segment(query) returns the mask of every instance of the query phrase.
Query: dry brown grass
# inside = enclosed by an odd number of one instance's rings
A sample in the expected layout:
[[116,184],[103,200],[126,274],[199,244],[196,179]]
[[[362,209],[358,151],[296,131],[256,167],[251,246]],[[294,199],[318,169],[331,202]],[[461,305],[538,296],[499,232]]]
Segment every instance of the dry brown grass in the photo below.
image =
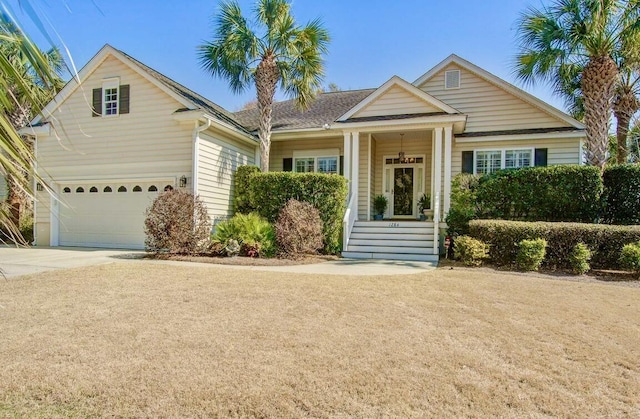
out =
[[55,272],[0,281],[0,417],[66,417],[70,416],[169,417],[250,416],[269,417],[389,417],[442,416],[563,417],[640,417],[640,289],[463,270],[440,270],[413,276],[376,278],[297,275],[226,269],[166,266],[141,261]]

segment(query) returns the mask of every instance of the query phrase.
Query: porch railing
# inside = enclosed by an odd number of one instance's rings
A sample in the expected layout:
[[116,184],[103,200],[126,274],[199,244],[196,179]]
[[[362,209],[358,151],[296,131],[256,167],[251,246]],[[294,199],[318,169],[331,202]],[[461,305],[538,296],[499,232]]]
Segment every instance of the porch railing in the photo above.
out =
[[350,197],[347,206],[343,220],[343,251],[347,251],[350,237],[353,227],[357,218],[357,208],[355,208],[355,197],[356,191],[351,191]]

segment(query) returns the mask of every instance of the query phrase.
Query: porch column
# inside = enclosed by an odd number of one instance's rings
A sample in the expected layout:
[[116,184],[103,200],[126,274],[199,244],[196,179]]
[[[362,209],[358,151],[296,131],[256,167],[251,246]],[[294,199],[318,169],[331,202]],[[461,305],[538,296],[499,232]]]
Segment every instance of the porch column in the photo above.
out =
[[359,132],[352,132],[352,147],[351,154],[352,158],[351,169],[351,179],[353,198],[353,210],[356,211],[356,219],[357,221],[358,206],[359,184]]
[[451,183],[451,175],[452,167],[451,169],[452,140],[452,128],[453,127],[449,126],[444,128],[444,179],[443,204],[444,202],[443,211],[443,217],[446,217],[446,215],[449,211],[450,207]]
[[343,163],[344,165],[343,170],[343,174],[348,181],[348,192],[349,190],[348,196],[350,196],[351,186],[351,175],[350,171],[351,167],[351,132],[344,132],[344,154]]
[[443,127],[436,127],[434,130],[434,154],[433,158],[434,166],[434,214],[433,218],[434,224],[434,241],[433,254],[439,254],[439,234],[440,212],[441,193],[442,183],[442,151]]

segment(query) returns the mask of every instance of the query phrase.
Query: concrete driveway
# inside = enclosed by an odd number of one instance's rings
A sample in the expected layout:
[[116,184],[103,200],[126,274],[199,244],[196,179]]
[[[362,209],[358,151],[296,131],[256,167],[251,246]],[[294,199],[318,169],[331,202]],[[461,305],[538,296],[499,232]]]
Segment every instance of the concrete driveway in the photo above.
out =
[[138,258],[144,256],[144,251],[94,248],[42,247],[19,248],[0,245],[0,269],[6,277],[10,277],[35,273],[46,271],[111,263],[120,260]]

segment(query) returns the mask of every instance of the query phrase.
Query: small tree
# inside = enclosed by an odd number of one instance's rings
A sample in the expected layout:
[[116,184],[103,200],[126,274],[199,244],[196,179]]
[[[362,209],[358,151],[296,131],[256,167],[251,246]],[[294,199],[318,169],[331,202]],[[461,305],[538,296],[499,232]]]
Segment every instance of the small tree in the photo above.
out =
[[158,253],[163,252],[181,254],[192,254],[200,252],[206,248],[211,230],[211,224],[205,204],[198,197],[189,192],[176,189],[164,192],[158,196],[146,211],[145,228],[145,246],[147,251]]
[[277,242],[281,253],[286,256],[293,257],[298,257],[305,254],[316,254],[323,246],[323,226],[319,211],[309,203],[298,201],[292,198],[285,205],[280,212],[278,219],[275,225]]

